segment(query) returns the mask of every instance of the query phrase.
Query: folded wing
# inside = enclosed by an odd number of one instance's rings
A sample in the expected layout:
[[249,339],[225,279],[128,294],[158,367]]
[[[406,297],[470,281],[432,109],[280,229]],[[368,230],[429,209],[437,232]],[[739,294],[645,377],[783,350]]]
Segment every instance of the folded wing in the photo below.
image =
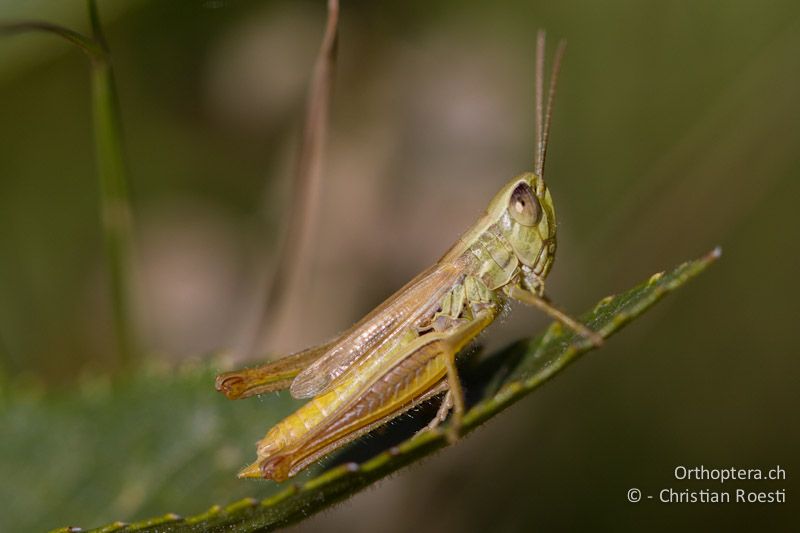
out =
[[394,343],[410,328],[419,324],[423,319],[436,311],[443,296],[452,288],[462,275],[463,269],[460,265],[451,263],[435,265],[419,275],[389,298],[329,345],[329,350],[297,375],[290,387],[291,395],[296,398],[308,398],[326,391],[334,384],[336,380],[361,359],[390,343]]

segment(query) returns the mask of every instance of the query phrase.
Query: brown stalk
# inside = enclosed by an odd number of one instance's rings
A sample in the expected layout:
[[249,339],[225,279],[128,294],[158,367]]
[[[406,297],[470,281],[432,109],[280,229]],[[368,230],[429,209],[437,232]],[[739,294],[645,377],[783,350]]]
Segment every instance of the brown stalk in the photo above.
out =
[[307,273],[311,247],[314,238],[321,186],[325,143],[327,135],[330,103],[335,71],[339,7],[338,0],[329,0],[327,21],[322,42],[313,69],[306,106],[306,113],[289,206],[276,264],[264,297],[252,342],[247,355],[260,351],[289,318],[290,296],[299,290]]

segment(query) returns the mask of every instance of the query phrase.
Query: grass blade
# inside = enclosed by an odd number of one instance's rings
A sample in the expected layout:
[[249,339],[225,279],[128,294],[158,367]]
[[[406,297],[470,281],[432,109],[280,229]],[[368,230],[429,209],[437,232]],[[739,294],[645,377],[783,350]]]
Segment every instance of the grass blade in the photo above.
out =
[[132,316],[132,265],[131,261],[132,239],[132,213],[130,205],[128,179],[123,157],[121,123],[116,88],[112,67],[95,0],[86,0],[93,36],[89,37],[65,27],[41,21],[25,21],[0,24],[0,34],[9,34],[29,32],[42,32],[54,34],[77,46],[85,52],[90,60],[91,96],[97,169],[99,181],[99,210],[109,274],[114,329],[120,366],[129,366],[133,361],[137,352]]
[[120,360],[124,367],[133,363],[137,351],[132,318],[132,264],[131,260],[133,225],[127,173],[123,155],[121,123],[116,85],[105,39],[94,0],[87,1],[94,39],[106,53],[101,57],[92,56],[91,76],[93,117],[97,168],[100,185],[100,210],[110,277],[114,324]]

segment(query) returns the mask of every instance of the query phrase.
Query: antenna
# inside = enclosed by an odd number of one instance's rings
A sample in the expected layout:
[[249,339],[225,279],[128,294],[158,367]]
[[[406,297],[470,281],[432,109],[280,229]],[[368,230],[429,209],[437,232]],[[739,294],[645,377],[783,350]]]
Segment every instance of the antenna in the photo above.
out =
[[536,145],[534,171],[538,176],[543,177],[544,168],[549,138],[551,120],[555,94],[562,61],[566,46],[566,41],[562,39],[559,43],[554,57],[547,97],[546,106],[543,105],[544,68],[545,48],[545,33],[542,29],[537,32],[536,63],[536,97],[535,107],[536,119]]
[[542,157],[543,125],[543,95],[545,43],[545,31],[540,29],[537,34],[535,73],[535,151],[534,170],[536,174],[541,176],[543,165]]

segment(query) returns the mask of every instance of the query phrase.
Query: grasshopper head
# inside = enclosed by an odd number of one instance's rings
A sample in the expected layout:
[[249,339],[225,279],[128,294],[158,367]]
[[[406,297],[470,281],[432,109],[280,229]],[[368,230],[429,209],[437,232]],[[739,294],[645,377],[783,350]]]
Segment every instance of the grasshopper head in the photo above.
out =
[[556,248],[556,223],[554,205],[548,189],[543,179],[534,173],[525,173],[506,184],[490,203],[487,213],[496,224],[520,261],[534,277],[543,280],[547,275],[552,265]]

